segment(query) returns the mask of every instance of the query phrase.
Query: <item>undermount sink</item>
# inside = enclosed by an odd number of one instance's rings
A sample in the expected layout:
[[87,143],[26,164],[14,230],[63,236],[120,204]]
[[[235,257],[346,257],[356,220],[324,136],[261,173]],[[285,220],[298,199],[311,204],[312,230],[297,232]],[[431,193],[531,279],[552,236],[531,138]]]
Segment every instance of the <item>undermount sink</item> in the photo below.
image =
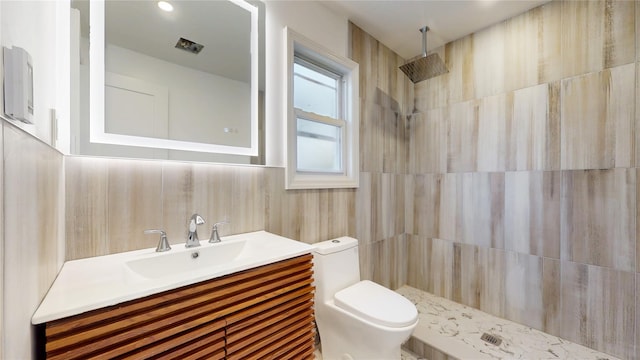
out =
[[233,242],[222,242],[213,244],[209,244],[205,242],[199,247],[192,248],[177,252],[127,261],[125,264],[130,270],[139,275],[149,279],[153,279],[160,278],[186,272],[197,272],[201,270],[210,269],[223,266],[235,261],[242,256],[248,257],[249,251],[243,251],[247,246],[247,240],[238,240]]

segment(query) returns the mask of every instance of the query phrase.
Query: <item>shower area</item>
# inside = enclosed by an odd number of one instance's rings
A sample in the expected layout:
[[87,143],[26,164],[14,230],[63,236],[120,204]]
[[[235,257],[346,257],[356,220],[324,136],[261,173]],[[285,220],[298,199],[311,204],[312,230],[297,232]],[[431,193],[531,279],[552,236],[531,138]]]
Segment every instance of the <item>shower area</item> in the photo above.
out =
[[[360,187],[356,194],[356,236],[362,243],[362,274],[395,290],[404,284],[620,358],[636,359],[637,283],[636,227],[637,208],[636,101],[635,2],[591,2],[552,2],[407,61],[351,23],[351,58],[360,64],[361,128]],[[427,70],[430,55],[441,59],[440,70]],[[620,24],[614,30],[605,24]]]

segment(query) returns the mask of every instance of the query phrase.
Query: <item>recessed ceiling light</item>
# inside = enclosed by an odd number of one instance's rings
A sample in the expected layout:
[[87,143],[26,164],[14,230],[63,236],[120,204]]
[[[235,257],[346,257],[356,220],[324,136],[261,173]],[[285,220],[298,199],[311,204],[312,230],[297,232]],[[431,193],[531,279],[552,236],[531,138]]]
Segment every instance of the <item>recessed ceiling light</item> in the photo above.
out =
[[157,4],[159,8],[163,10],[164,11],[170,12],[173,11],[173,5],[166,1],[159,1]]

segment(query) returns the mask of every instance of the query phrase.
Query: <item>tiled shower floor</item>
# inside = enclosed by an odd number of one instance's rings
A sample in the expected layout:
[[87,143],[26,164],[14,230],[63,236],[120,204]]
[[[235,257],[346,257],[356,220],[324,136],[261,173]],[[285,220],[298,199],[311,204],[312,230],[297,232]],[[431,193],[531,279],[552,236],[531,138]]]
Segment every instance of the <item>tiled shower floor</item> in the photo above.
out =
[[[596,351],[518,323],[512,322],[408,286],[404,286],[396,291],[407,298],[415,304],[419,313],[419,323],[413,333],[412,337],[440,352],[448,355],[452,358],[463,359],[518,359],[609,360],[616,360],[613,356]],[[502,339],[502,343],[498,346],[490,344],[480,339],[483,333],[495,334]]]

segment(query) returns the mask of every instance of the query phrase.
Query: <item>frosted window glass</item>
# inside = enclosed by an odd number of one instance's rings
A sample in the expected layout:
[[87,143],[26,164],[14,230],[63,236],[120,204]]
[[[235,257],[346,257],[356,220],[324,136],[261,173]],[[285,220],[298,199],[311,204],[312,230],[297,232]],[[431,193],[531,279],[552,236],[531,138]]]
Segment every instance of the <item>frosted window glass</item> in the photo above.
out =
[[294,107],[301,109],[305,111],[334,118],[338,118],[338,80],[319,72],[294,62]]
[[342,168],[341,153],[342,131],[341,127],[333,125],[316,122],[300,118],[297,118],[297,165],[298,171],[323,172],[341,172]]

